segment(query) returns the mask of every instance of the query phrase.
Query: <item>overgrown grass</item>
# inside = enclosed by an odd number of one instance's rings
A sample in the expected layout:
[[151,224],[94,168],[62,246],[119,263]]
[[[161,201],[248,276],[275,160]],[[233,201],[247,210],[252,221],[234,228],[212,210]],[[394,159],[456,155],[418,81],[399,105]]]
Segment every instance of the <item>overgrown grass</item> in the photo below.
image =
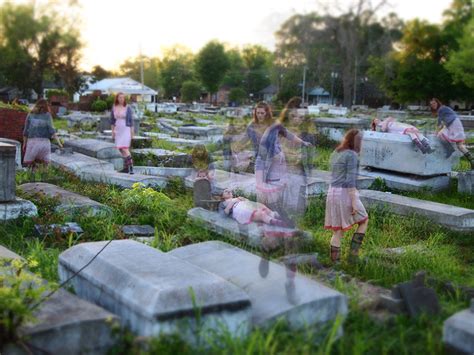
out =
[[[159,191],[137,187],[131,190],[122,190],[108,185],[85,183],[72,175],[58,169],[50,168],[33,174],[25,172],[17,173],[17,184],[33,181],[49,182],[86,196],[111,207],[114,213],[107,218],[83,217],[75,219],[85,231],[80,237],[75,235],[44,237],[34,235],[34,224],[64,223],[68,217],[54,211],[57,200],[37,196],[34,200],[39,210],[39,216],[32,219],[23,219],[0,225],[0,243],[26,257],[32,258],[38,262],[35,271],[47,280],[57,281],[58,255],[67,248],[82,242],[124,238],[119,228],[125,224],[149,224],[155,227],[155,235],[151,245],[165,251],[200,241],[223,239],[187,219],[186,212],[192,205],[191,195],[179,180],[172,180],[167,189]],[[177,336],[158,337],[144,347],[138,346],[131,336],[124,335],[116,353],[143,353],[222,354],[226,353],[247,354],[359,354],[442,353],[441,332],[443,320],[456,311],[467,306],[466,301],[440,293],[443,310],[441,315],[429,318],[423,317],[415,320],[400,316],[391,323],[379,324],[354,302],[350,302],[350,313],[344,323],[345,335],[337,341],[329,336],[318,342],[313,341],[318,336],[314,330],[297,332],[289,330],[284,324],[278,324],[271,328],[253,330],[248,337],[236,339],[224,331],[207,338],[197,347],[185,343]],[[370,210],[369,228],[362,250],[360,263],[356,266],[345,263],[350,241],[350,231],[343,240],[343,262],[340,266],[345,273],[387,287],[412,278],[414,273],[422,269],[438,279],[451,281],[458,284],[474,286],[474,240],[468,236],[446,230],[434,224],[416,217],[399,217],[382,210]],[[322,263],[329,265],[328,247],[331,233],[323,228],[325,198],[321,196],[311,199],[308,209],[300,223],[302,228],[312,233],[314,241],[307,251],[317,252]],[[357,292],[352,285],[336,278],[332,286],[348,294]],[[411,245],[417,246],[408,248],[406,253],[399,255],[388,255],[385,249]],[[256,253],[260,252],[236,241],[225,239],[225,241]],[[322,153],[328,155],[331,150],[327,149]]]

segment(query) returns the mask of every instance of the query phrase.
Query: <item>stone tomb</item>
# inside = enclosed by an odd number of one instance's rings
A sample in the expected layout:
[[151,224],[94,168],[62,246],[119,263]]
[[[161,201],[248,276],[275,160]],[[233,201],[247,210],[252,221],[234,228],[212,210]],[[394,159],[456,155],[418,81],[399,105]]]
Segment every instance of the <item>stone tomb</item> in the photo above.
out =
[[[209,272],[217,275],[241,288],[249,295],[252,306],[252,325],[257,326],[271,326],[280,319],[286,320],[292,329],[300,329],[306,327],[325,325],[331,325],[337,316],[345,317],[348,311],[346,296],[298,273],[288,276],[289,271],[283,265],[271,262],[244,250],[219,241],[209,241],[178,248],[167,253],[199,267]],[[266,268],[269,272],[265,275],[260,272],[262,263],[267,263]]]
[[353,128],[364,130],[370,128],[370,119],[366,118],[346,118],[339,117],[335,118],[317,118],[313,119],[317,131],[322,134],[335,141],[341,141],[347,131]]
[[16,219],[22,217],[29,217],[36,216],[38,212],[36,206],[29,201],[16,197],[16,185],[15,181],[16,165],[15,161],[16,147],[13,145],[5,143],[0,143],[0,222]]
[[[101,306],[120,317],[123,325],[129,328],[138,335],[149,336],[177,332],[185,339],[195,342],[197,329],[205,333],[210,330],[218,330],[224,327],[235,337],[248,334],[250,322],[250,300],[245,292],[222,278],[178,258],[137,242],[129,240],[113,240],[92,263],[70,282],[78,296]],[[80,243],[59,255],[59,274],[62,282],[78,270],[101,250],[107,242]]]
[[432,135],[426,137],[430,140],[432,148],[436,151],[430,154],[423,154],[413,143],[408,135],[403,135],[369,131],[365,131],[363,137],[362,146],[360,156],[360,165],[384,170],[421,176],[431,176],[447,174],[451,172],[452,166],[459,161],[459,157],[457,153],[453,153],[449,159],[445,159],[445,148],[437,137]]
[[214,126],[202,127],[204,126],[182,126],[178,128],[178,133],[180,138],[190,139],[197,140],[203,140],[213,142],[221,141],[223,137],[223,131],[222,127]]
[[50,198],[58,198],[59,204],[55,209],[56,212],[62,213],[70,217],[72,217],[77,214],[89,214],[94,216],[112,213],[111,212],[110,208],[89,198],[61,188],[55,185],[46,183],[27,183],[19,186],[19,188],[22,192],[33,197],[34,195],[41,194]]
[[80,139],[78,140],[68,140],[64,142],[64,147],[71,147],[74,152],[80,153],[98,159],[107,161],[113,164],[115,169],[119,170],[123,169],[123,159],[119,151],[113,143],[109,143],[104,141],[93,139]]
[[470,308],[459,312],[453,315],[444,322],[443,331],[443,342],[450,348],[461,354],[474,354],[474,299],[471,300]]
[[114,171],[114,165],[108,161],[102,160],[95,158],[79,153],[71,153],[64,152],[60,150],[56,150],[55,152],[51,154],[51,164],[56,167],[62,168],[71,172],[75,174],[79,174],[81,170],[88,169],[92,169],[108,171]]
[[428,219],[435,223],[442,225],[450,229],[463,232],[474,232],[474,210],[434,202],[421,200],[384,192],[369,190],[360,190],[360,197],[365,207],[370,208],[386,208],[393,213],[405,216],[419,215]]

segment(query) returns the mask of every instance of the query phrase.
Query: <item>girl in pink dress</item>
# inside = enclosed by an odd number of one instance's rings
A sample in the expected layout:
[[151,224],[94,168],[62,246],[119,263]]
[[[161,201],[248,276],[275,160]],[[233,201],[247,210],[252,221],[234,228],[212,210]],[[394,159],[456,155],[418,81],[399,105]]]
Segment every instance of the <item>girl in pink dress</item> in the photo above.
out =
[[133,174],[133,162],[130,151],[130,147],[133,134],[133,115],[131,107],[127,105],[124,93],[117,93],[111,113],[112,137],[115,139],[115,143],[121,154],[124,160],[124,168],[122,172]]
[[286,224],[277,217],[279,217],[278,213],[271,210],[261,203],[251,201],[243,197],[233,197],[232,189],[225,189],[222,195],[222,201],[219,206],[219,211],[224,213],[226,215],[231,217],[241,224],[248,224],[252,222],[262,222],[264,223],[282,227],[286,227]]
[[429,154],[435,151],[431,148],[429,140],[423,135],[419,131],[415,126],[406,123],[398,122],[394,117],[389,117],[382,121],[376,117],[372,122],[371,128],[374,131],[378,129],[383,132],[390,133],[405,135],[408,135],[416,146],[418,147],[423,154]]

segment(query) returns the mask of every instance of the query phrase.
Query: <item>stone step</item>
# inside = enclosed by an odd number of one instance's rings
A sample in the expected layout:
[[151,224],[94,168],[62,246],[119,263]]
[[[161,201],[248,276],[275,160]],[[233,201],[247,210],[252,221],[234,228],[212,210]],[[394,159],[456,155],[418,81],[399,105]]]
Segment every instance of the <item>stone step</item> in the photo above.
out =
[[435,223],[440,224],[450,229],[458,231],[467,232],[474,231],[474,210],[433,202],[398,195],[384,192],[369,190],[360,190],[360,197],[365,207],[370,208],[386,208],[393,213],[405,216],[419,215],[427,218]]
[[404,135],[369,131],[365,131],[363,137],[362,146],[360,156],[360,165],[372,167],[378,169],[422,176],[430,176],[447,174],[451,172],[453,166],[457,164],[459,160],[459,152],[454,152],[448,160],[445,156],[446,150],[437,136],[431,135],[427,136],[430,142],[434,152],[430,154],[423,154],[414,144],[408,135]]
[[66,140],[63,146],[72,148],[74,152],[80,153],[97,159],[104,160],[111,162],[114,166],[116,170],[121,170],[123,167],[123,159],[119,151],[112,142],[111,143],[95,139],[80,139],[76,140]]
[[93,169],[110,171],[114,171],[114,165],[108,161],[102,160],[85,155],[80,153],[64,154],[60,150],[56,150],[55,152],[51,154],[51,164],[56,167],[62,168],[76,174],[80,173],[81,170],[86,169]]
[[131,188],[136,183],[142,184],[146,187],[163,188],[167,186],[167,179],[162,177],[139,174],[131,174],[99,169],[82,169],[79,174],[80,179],[89,182],[97,182],[119,186],[123,188]]
[[175,249],[168,253],[219,276],[241,288],[249,295],[252,305],[252,325],[257,326],[271,326],[280,319],[285,319],[292,329],[297,329],[330,323],[338,316],[345,317],[348,311],[347,300],[344,295],[298,273],[294,274],[287,270],[283,265],[266,260],[244,250],[219,241],[208,241]]
[[[236,286],[213,274],[178,258],[137,242],[129,240],[113,240],[79,276],[72,279],[71,284],[78,296],[95,303],[120,316],[123,325],[129,328],[138,335],[147,336],[155,336],[164,333],[177,332],[187,340],[194,341],[198,327],[204,332],[221,329],[224,325],[233,336],[247,335],[250,323],[250,300],[246,293]],[[59,255],[59,272],[61,281],[65,280],[95,256],[108,242],[80,243]]]
[[71,218],[72,217],[77,214],[90,214],[94,216],[110,214],[111,212],[109,207],[93,200],[89,198],[64,189],[52,184],[46,183],[27,183],[17,187],[24,193],[32,197],[38,194],[44,195],[50,198],[57,198],[60,204],[55,209],[56,212],[65,214]]

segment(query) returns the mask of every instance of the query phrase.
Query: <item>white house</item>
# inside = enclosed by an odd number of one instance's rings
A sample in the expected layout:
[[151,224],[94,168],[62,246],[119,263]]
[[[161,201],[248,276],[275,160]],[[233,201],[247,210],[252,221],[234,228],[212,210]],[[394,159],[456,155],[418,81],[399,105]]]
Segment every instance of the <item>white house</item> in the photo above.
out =
[[91,92],[100,90],[104,94],[115,94],[122,91],[125,95],[136,95],[138,101],[146,102],[147,103],[156,102],[156,97],[158,94],[158,92],[128,77],[123,78],[108,78],[89,84],[87,89],[84,92],[84,94],[93,93]]

